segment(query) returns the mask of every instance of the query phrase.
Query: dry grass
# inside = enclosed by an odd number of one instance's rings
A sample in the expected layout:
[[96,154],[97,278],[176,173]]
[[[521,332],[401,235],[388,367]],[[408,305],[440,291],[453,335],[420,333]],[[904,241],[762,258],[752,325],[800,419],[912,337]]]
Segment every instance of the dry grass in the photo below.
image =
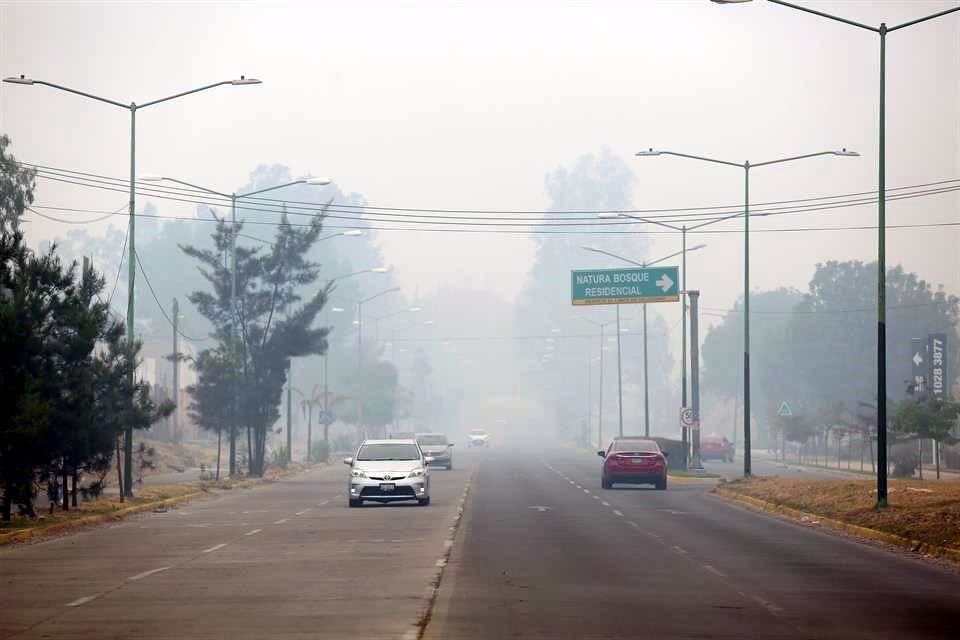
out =
[[36,520],[15,515],[10,522],[0,522],[0,544],[8,541],[23,539],[20,534],[29,533],[28,538],[42,537],[48,533],[62,534],[84,526],[123,516],[162,502],[196,493],[200,490],[197,485],[184,484],[180,485],[159,485],[139,489],[136,497],[121,502],[119,497],[105,497],[82,503],[77,507],[65,512],[56,509],[53,514],[42,513]]
[[724,488],[747,496],[847,523],[888,533],[932,545],[960,549],[960,482],[943,481],[891,480],[889,486],[889,507],[876,510],[876,484],[874,480],[818,480],[771,478],[752,478],[723,484]]

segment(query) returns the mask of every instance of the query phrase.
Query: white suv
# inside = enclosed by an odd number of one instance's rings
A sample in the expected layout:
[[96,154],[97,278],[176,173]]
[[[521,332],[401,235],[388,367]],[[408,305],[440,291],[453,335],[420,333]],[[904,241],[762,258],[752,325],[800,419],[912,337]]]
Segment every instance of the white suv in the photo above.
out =
[[397,501],[416,501],[423,507],[430,503],[430,490],[429,463],[434,460],[424,454],[414,439],[390,439],[386,440],[365,440],[358,449],[355,456],[344,459],[344,463],[351,467],[348,483],[348,503],[350,507],[360,507],[365,500],[385,503]]

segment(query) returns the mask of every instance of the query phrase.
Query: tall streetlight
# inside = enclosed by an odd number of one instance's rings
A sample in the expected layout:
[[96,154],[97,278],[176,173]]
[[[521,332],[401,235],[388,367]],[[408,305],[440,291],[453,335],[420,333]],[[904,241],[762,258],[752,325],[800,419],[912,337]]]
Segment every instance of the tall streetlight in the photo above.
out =
[[[604,363],[603,353],[605,346],[605,327],[615,322],[611,321],[601,323],[585,317],[579,316],[577,318],[600,328],[599,379],[598,418],[598,447],[602,449],[603,417],[603,385]],[[618,402],[622,406],[622,394]],[[622,421],[620,427],[620,435],[622,435]],[[618,361],[618,370],[620,365]]]
[[[780,0],[767,0],[775,4],[839,22],[878,34],[879,38],[879,126],[878,149],[878,247],[877,308],[877,422],[878,446],[877,507],[886,507],[888,498],[887,469],[886,346],[885,237],[885,57],[886,34],[959,11],[958,6],[890,27],[883,23],[875,27]],[[711,0],[719,4],[743,3],[751,0]]]
[[[236,340],[237,308],[236,304],[237,272],[236,239],[238,235],[237,228],[237,200],[301,184],[317,186],[327,186],[331,181],[325,178],[306,177],[277,185],[242,193],[235,192],[227,193],[168,176],[147,174],[139,177],[140,181],[153,182],[171,182],[213,195],[231,199],[231,262],[230,266],[231,282],[229,303],[231,320],[230,335]],[[231,428],[229,448],[230,476],[236,473],[235,460],[236,420],[239,404],[239,388],[234,388],[234,407],[235,417]],[[288,385],[287,400],[288,409],[287,424],[287,463],[292,457],[291,418],[289,408],[292,404],[291,392]],[[318,239],[321,241],[344,235],[360,235],[347,232],[337,232]],[[272,246],[274,243],[251,236],[244,236]],[[292,371],[292,362],[288,366],[288,384]]]
[[359,389],[362,384],[361,378],[363,371],[363,326],[362,309],[364,304],[389,293],[400,291],[400,287],[392,287],[360,300],[357,303],[357,323],[358,329],[357,346],[358,368],[358,391],[357,395],[358,411],[358,428],[362,433],[364,429],[363,419],[364,403]]
[[[238,79],[222,81],[146,102],[139,105],[132,101],[129,105],[117,101],[46,81],[33,79],[21,74],[20,76],[6,77],[3,82],[21,85],[42,85],[128,110],[130,115],[130,162],[128,244],[129,249],[128,262],[128,304],[126,325],[128,339],[132,341],[134,337],[134,314],[136,257],[135,248],[135,201],[136,195],[135,184],[136,162],[136,112],[141,109],[220,86],[229,85],[235,86],[261,84],[260,80],[242,76]],[[132,444],[133,428],[132,424],[126,427],[124,441],[124,479],[123,494],[128,497],[132,497],[133,471],[133,455]],[[130,383],[132,388],[134,371],[130,371]]]
[[374,341],[379,342],[380,335],[379,332],[379,325],[380,321],[395,317],[407,313],[419,313],[423,309],[418,306],[412,306],[414,307],[404,308],[397,311],[372,318],[375,326]]
[[[644,388],[645,436],[650,438],[649,401],[648,368],[648,343],[647,304],[642,304],[643,339],[643,366]],[[654,265],[679,255],[683,254],[685,260],[686,252],[698,250],[707,247],[705,243],[687,249],[686,247],[682,250],[649,262],[639,262],[598,248],[586,246],[580,247],[585,250],[606,255],[644,268]]]
[[788,157],[756,163],[752,163],[748,160],[741,163],[707,157],[650,148],[635,154],[640,157],[667,155],[736,167],[744,170],[744,209],[743,213],[744,225],[744,352],[743,372],[744,386],[744,425],[743,429],[744,439],[744,476],[751,476],[750,392],[750,375],[749,300],[749,183],[750,169],[827,155],[849,157],[860,156],[857,152],[845,149],[824,151]]
[[[598,214],[598,218],[626,218],[663,227],[681,233],[681,288],[683,293],[687,290],[686,279],[687,270],[686,261],[686,236],[688,231],[692,231],[743,215],[740,212],[690,226],[673,224],[657,220],[626,213],[607,212]],[[685,292],[682,299],[681,322],[682,326],[681,343],[681,407],[686,408],[688,401],[687,363],[688,359],[687,350],[688,346],[687,333],[687,306]],[[682,426],[681,429],[684,452],[688,447],[688,431],[686,426]]]

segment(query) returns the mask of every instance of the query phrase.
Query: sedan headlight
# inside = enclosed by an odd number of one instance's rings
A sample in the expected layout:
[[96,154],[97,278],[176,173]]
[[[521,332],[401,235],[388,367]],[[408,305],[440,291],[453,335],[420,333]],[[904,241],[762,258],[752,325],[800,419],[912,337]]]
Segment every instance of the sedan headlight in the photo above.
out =
[[423,477],[425,474],[425,470],[422,468],[412,470],[409,474],[409,477],[414,478],[419,477]]
[[351,477],[356,478],[367,478],[366,474],[363,470],[355,469],[351,471]]

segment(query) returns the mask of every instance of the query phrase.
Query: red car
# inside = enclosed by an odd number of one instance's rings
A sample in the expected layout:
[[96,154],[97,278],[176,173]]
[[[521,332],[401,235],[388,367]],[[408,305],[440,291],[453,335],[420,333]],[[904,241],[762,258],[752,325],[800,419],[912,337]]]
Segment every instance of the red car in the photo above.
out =
[[700,445],[700,456],[702,460],[720,460],[724,462],[734,462],[734,445],[725,437],[714,435],[703,436]]
[[657,490],[665,490],[667,486],[667,455],[660,448],[657,442],[653,440],[634,437],[617,437],[610,444],[607,451],[598,451],[598,455],[603,458],[601,485],[603,489],[611,489],[615,483],[634,484],[653,484]]

